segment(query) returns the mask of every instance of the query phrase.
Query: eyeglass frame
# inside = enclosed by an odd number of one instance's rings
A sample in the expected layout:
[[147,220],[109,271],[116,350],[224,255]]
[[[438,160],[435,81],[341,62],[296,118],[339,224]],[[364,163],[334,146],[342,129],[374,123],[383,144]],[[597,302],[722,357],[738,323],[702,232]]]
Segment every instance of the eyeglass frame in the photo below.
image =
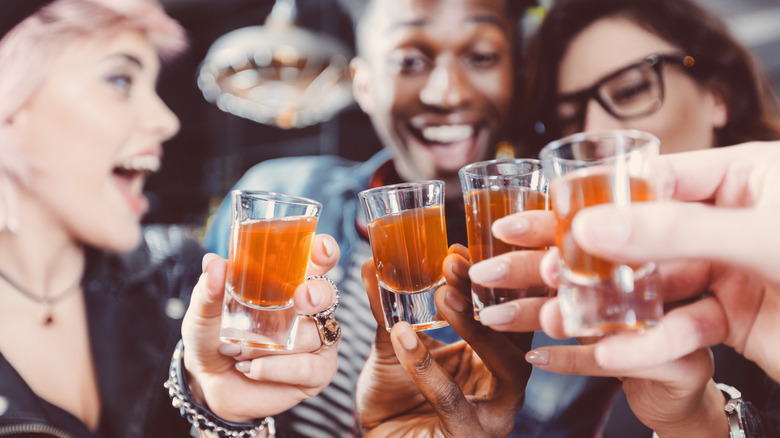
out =
[[[579,119],[580,129],[583,125],[587,104],[592,98],[609,114],[619,120],[629,120],[646,116],[652,114],[662,106],[665,95],[665,88],[662,70],[664,64],[677,64],[689,69],[695,65],[695,59],[689,55],[678,53],[676,54],[656,54],[648,56],[641,60],[621,68],[605,76],[586,89],[556,97],[555,108],[562,103],[574,101],[579,101],[581,104],[579,113],[576,118],[572,117],[572,120]],[[660,94],[656,104],[647,110],[639,113],[626,116],[615,112],[599,93],[599,89],[606,83],[630,70],[641,67],[648,64],[657,76],[660,89]]]

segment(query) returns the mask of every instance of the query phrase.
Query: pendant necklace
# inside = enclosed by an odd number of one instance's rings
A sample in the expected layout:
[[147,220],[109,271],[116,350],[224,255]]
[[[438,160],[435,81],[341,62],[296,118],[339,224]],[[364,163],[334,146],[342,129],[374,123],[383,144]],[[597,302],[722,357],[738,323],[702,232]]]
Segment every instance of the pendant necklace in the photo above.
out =
[[51,325],[54,321],[53,315],[51,311],[51,307],[77,290],[80,283],[80,278],[64,290],[50,297],[44,296],[38,296],[20,285],[3,272],[0,270],[0,277],[7,283],[19,292],[24,296],[33,301],[40,304],[42,313],[41,321],[42,325],[47,326]]

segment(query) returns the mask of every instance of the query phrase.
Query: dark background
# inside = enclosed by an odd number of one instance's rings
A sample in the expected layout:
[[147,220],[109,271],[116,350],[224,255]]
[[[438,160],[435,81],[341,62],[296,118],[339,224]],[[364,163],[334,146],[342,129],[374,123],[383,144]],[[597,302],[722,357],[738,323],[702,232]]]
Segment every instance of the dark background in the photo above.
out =
[[[164,68],[159,85],[159,93],[181,120],[182,126],[180,133],[166,144],[163,172],[150,178],[146,188],[152,205],[145,222],[204,224],[210,212],[248,168],[263,160],[284,156],[331,154],[358,160],[365,160],[378,150],[379,145],[369,121],[355,104],[329,121],[308,128],[288,130],[262,125],[221,111],[213,104],[206,102],[196,84],[196,72],[211,43],[223,34],[239,28],[263,24],[273,5],[273,0],[162,0],[167,11],[187,29],[191,42],[189,52]],[[704,5],[714,10],[724,17],[738,37],[753,50],[764,63],[774,83],[776,91],[780,88],[780,0],[698,0]],[[350,47],[354,47],[351,24],[334,0],[298,0],[298,24],[311,30],[337,36]]]
[[[223,112],[205,100],[196,83],[197,70],[212,42],[227,32],[244,27],[263,24],[273,5],[273,0],[169,0],[164,2],[167,11],[187,29],[191,46],[184,55],[164,67],[157,89],[163,99],[180,118],[181,129],[178,135],[166,144],[162,172],[151,177],[146,188],[152,207],[144,222],[151,223],[177,223],[204,224],[210,212],[248,168],[261,161],[275,157],[325,154],[338,155],[357,160],[365,160],[378,151],[380,145],[367,118],[355,104],[325,123],[305,128],[287,130],[264,125]],[[298,24],[312,30],[337,36],[352,48],[353,36],[350,20],[337,6],[334,0],[298,0]]]

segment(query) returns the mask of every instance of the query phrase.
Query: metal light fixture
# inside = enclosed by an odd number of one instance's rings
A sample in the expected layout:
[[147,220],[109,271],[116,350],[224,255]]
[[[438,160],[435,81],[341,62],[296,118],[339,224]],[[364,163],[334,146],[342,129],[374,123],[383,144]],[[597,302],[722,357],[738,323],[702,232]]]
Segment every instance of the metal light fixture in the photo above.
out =
[[264,26],[245,27],[225,34],[213,43],[199,69],[198,85],[207,101],[214,103],[223,111],[264,124],[285,128],[299,128],[316,124],[329,119],[353,102],[351,86],[348,74],[348,64],[351,54],[348,48],[336,38],[304,29],[294,24],[298,11],[294,0],[277,0]]

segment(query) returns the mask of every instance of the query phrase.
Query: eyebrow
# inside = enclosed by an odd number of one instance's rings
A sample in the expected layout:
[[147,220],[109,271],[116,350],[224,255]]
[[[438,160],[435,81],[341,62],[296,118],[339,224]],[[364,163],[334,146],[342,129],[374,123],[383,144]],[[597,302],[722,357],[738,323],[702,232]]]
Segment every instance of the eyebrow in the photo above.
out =
[[136,56],[126,53],[120,53],[118,54],[112,55],[106,58],[107,61],[118,59],[123,60],[136,65],[139,69],[143,69],[144,65],[142,61]]
[[[464,21],[467,23],[486,24],[493,25],[498,28],[508,36],[510,33],[506,25],[507,24],[494,15],[484,14],[470,16]],[[385,33],[388,34],[400,28],[411,27],[421,28],[426,26],[430,20],[423,18],[421,19],[398,22],[389,27]]]

